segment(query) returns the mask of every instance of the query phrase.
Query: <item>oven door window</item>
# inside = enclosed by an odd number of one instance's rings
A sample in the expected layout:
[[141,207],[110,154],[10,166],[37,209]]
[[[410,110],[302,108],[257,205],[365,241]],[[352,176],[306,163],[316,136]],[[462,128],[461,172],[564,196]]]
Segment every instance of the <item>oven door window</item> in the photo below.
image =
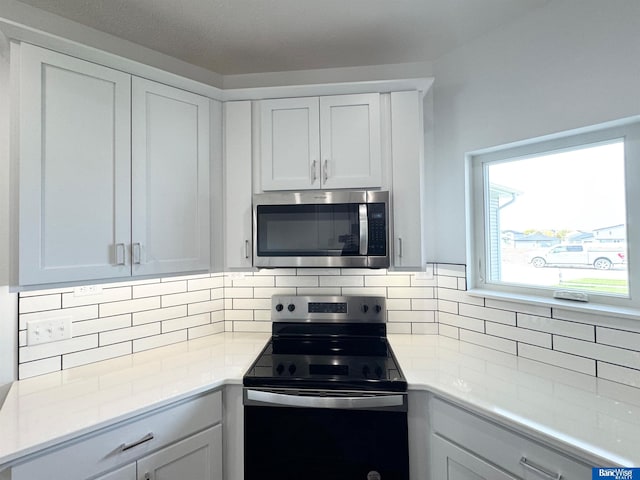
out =
[[358,204],[306,204],[302,205],[270,205],[257,207],[257,256],[281,257],[322,256],[354,256],[359,254],[359,241],[360,231],[358,211]]

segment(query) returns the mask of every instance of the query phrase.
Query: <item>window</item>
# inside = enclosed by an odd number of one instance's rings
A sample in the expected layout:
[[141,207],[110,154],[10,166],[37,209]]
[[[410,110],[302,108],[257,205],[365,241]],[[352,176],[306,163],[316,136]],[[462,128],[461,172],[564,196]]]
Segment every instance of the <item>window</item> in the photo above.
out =
[[562,291],[586,293],[590,302],[640,309],[640,258],[633,255],[640,247],[640,120],[634,119],[491,149],[469,155],[471,232],[470,287],[550,298]]

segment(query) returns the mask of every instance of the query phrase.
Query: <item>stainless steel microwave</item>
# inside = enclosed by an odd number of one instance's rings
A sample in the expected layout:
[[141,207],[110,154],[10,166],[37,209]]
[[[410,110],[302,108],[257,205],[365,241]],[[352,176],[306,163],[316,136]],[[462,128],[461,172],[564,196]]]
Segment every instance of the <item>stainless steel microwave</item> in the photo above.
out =
[[274,268],[279,267],[340,267],[385,268],[389,267],[389,193],[385,191],[303,191],[254,194],[253,199],[254,264],[258,267]]

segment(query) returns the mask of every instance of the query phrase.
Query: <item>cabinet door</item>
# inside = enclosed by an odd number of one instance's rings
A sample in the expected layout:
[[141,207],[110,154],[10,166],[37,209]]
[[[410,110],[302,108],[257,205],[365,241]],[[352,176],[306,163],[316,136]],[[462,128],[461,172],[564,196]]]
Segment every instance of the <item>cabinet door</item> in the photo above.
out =
[[252,173],[251,169],[252,151],[252,132],[251,101],[238,101],[236,102],[226,102],[224,106],[224,176],[225,204],[224,227],[225,257],[225,269],[244,269],[252,267]]
[[111,472],[98,477],[94,480],[136,480],[136,465],[134,462],[123,467]]
[[497,468],[478,457],[434,435],[431,444],[431,457],[432,473],[431,478],[439,480],[518,480],[517,478],[510,475]]
[[21,47],[20,75],[19,244],[19,284],[26,285],[119,277],[131,275],[125,252],[130,236],[130,76],[124,73],[23,43]]
[[133,275],[147,275],[208,270],[210,265],[209,178],[209,102],[207,98],[165,85],[134,77],[132,87],[132,241],[131,250]]
[[320,97],[321,162],[322,168],[321,176],[322,188],[330,189],[337,188],[364,188],[381,186],[381,143],[380,120],[380,101],[379,94],[358,94]]
[[262,190],[299,190],[320,188],[319,104],[317,96],[307,98],[298,98],[265,100],[261,102],[261,170]]
[[421,101],[421,95],[418,91],[391,92],[391,137],[393,180],[392,198],[393,206],[393,267],[401,269],[424,269],[426,258],[423,238],[424,234],[424,140]]
[[219,425],[187,438],[137,461],[137,475],[139,480],[222,480],[222,426]]

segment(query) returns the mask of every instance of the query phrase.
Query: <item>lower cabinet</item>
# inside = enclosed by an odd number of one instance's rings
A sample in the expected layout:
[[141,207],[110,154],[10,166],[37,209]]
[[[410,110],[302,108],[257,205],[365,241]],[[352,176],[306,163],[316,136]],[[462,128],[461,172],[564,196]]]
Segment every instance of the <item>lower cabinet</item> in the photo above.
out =
[[123,467],[108,473],[97,478],[94,480],[136,480],[136,465],[134,462]]

